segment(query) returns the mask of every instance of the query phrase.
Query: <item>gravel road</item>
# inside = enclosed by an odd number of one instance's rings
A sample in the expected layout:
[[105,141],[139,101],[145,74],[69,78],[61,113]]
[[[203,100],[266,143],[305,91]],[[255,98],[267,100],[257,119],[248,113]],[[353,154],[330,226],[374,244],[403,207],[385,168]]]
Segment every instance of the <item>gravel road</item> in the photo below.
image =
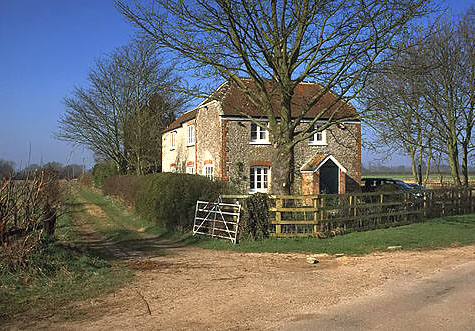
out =
[[391,282],[380,288],[373,290],[361,297],[354,300],[323,309],[312,315],[303,316],[292,322],[286,324],[281,330],[475,330],[475,261],[472,261],[417,280]]

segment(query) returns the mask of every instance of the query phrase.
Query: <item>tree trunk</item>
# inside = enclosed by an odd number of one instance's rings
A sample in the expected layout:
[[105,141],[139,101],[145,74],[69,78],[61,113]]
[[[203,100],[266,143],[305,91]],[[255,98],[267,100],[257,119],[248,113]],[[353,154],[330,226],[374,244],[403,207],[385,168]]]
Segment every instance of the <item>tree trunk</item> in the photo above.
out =
[[458,149],[456,144],[454,145],[450,143],[448,145],[448,153],[449,163],[451,171],[451,173],[455,186],[461,187],[461,182],[459,172],[459,162]]
[[466,142],[464,141],[462,145],[462,169],[463,181],[463,185],[466,187],[468,187],[469,183],[468,168],[468,142]]
[[426,165],[426,170],[425,177],[423,183],[423,185],[427,185],[428,179],[429,181],[430,173],[430,168],[431,164],[432,152],[429,146],[429,150]]
[[415,160],[415,151],[413,150],[411,150],[409,154],[410,154],[411,164],[411,168],[414,180],[415,180],[416,183],[418,180],[417,172],[417,168]]
[[291,194],[292,185],[293,181],[293,148],[290,148],[284,145],[285,146],[278,146],[274,147],[274,153],[272,161],[272,167],[271,174],[272,178],[271,191],[273,194],[280,195],[287,195]]

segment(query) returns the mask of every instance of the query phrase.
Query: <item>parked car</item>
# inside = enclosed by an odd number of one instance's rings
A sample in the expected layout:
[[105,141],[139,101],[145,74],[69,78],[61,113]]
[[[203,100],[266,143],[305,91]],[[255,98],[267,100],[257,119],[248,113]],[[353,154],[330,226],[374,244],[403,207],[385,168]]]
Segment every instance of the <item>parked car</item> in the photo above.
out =
[[401,180],[394,179],[388,178],[362,178],[362,192],[384,192],[405,191],[410,193],[411,197],[418,199],[422,199],[424,196],[424,191],[427,190],[424,186],[412,183],[407,183]]
[[412,188],[413,192],[413,196],[417,197],[418,198],[423,198],[424,196],[424,191],[427,191],[427,188],[424,186],[418,184],[412,183],[408,183],[408,185]]
[[368,192],[385,191],[383,190],[392,191],[396,191],[400,190],[405,191],[410,191],[414,189],[407,183],[401,180],[394,179],[388,178],[362,178],[362,192]]

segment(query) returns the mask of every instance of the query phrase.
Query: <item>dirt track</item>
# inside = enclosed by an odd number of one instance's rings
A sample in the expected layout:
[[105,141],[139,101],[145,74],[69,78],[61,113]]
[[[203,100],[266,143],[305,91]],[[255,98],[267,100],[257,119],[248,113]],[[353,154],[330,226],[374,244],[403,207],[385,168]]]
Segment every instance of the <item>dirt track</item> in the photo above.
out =
[[[130,285],[114,293],[90,301],[76,303],[43,320],[30,320],[26,315],[7,327],[14,329],[71,329],[76,330],[135,329],[274,329],[310,315],[320,308],[351,301],[357,297],[361,297],[379,287],[418,279],[475,259],[475,246],[457,247],[441,250],[382,253],[358,257],[346,257],[316,256],[320,263],[313,265],[306,263],[306,254],[241,253],[207,250],[190,247],[182,247],[142,234],[151,244],[161,246],[163,255],[152,257],[145,257],[115,243],[106,243],[110,252],[116,251],[130,267],[136,270],[136,276]],[[102,243],[97,248],[101,250],[104,244],[90,228],[84,227],[84,240],[89,240],[91,245]],[[71,312],[75,312],[67,320],[63,317]]]
[[[331,305],[363,295],[369,290],[393,281],[417,279],[440,270],[453,267],[475,258],[475,246],[426,252],[406,252],[375,254],[362,257],[320,257],[320,264],[310,265],[305,262],[306,255],[296,254],[246,254],[189,248],[171,249],[168,255],[152,258],[134,259],[127,262],[138,273],[130,285],[113,294],[90,301],[79,303],[67,308],[81,313],[73,320],[64,320],[60,315],[39,321],[20,321],[11,327],[29,328],[72,329],[214,329],[274,329],[293,319],[310,314],[319,307]],[[152,311],[149,316],[146,301]]]

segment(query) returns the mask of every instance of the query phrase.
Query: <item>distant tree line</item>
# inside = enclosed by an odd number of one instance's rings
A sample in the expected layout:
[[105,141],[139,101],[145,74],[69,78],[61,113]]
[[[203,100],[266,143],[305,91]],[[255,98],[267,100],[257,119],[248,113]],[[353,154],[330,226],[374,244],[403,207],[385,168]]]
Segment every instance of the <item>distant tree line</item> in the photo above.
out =
[[77,178],[85,172],[83,165],[73,164],[63,165],[58,162],[49,162],[41,166],[37,164],[32,164],[28,166],[23,169],[16,171],[15,168],[15,163],[11,161],[1,160],[0,158],[0,178],[13,177],[16,179],[22,179],[33,178],[34,175],[42,170],[50,170],[54,171],[59,179],[73,179]]
[[[377,174],[403,174],[412,175],[412,167],[404,165],[394,165],[396,166],[377,164],[370,164],[366,165],[362,165],[362,175]],[[450,165],[446,164],[442,164],[437,168],[432,170],[432,174],[439,174],[450,175],[451,171]],[[469,167],[468,171],[470,175],[475,173],[475,167]],[[427,170],[424,164],[422,168],[423,173]]]

